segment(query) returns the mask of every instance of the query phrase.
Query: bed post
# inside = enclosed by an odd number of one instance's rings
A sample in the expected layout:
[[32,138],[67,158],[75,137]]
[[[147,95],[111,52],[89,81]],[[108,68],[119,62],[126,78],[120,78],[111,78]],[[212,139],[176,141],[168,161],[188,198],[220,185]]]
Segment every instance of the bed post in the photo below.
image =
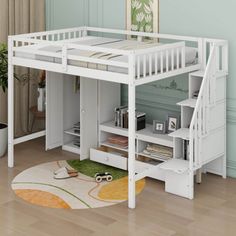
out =
[[13,50],[13,41],[12,36],[9,36],[8,41],[8,167],[10,167],[10,168],[14,167],[14,65],[12,64]]
[[129,177],[128,188],[129,186],[128,204],[129,208],[134,209],[135,207],[135,101],[136,103],[135,94],[135,55],[133,51],[129,56],[129,74],[128,95],[128,103],[129,119],[128,128],[129,126],[128,133],[128,167]]
[[205,70],[206,66],[206,44],[204,38],[199,38],[198,41],[198,61],[199,59],[198,63],[201,64],[201,70]]

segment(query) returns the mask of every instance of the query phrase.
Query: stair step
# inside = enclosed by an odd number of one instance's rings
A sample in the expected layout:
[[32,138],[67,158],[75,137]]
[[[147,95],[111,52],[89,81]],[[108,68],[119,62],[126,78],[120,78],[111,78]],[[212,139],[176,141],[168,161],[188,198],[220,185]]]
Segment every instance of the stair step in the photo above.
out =
[[170,137],[177,138],[181,138],[185,140],[189,140],[189,128],[182,128],[180,129],[179,129],[169,134]]
[[[202,77],[200,78],[204,77],[205,71],[200,70],[198,71],[197,71],[190,73],[191,76]],[[221,77],[229,75],[228,74],[228,72],[226,71],[221,71],[216,73],[216,77]]]
[[197,71],[190,73],[191,76],[202,77],[204,77],[205,71],[200,70],[198,71]]
[[187,99],[182,101],[178,103],[177,104],[177,105],[184,106],[188,107],[195,108],[197,101],[197,99],[189,98],[191,99]]
[[189,169],[189,161],[181,159],[179,159],[173,158],[175,159],[168,160],[168,161],[163,163],[159,165],[159,169],[160,168],[164,170],[174,171],[176,173],[181,174],[185,172]]

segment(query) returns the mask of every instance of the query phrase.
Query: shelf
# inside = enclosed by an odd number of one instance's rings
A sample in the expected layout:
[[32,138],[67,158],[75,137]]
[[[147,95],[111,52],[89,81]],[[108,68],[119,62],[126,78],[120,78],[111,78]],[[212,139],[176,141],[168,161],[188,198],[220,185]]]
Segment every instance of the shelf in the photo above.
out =
[[189,140],[189,132],[190,132],[188,128],[180,128],[182,129],[178,129],[178,130],[173,132],[169,134],[170,137],[177,138],[181,138],[185,140]]
[[99,145],[102,146],[108,147],[112,148],[122,151],[128,152],[128,147],[126,148],[124,148],[119,145],[113,144],[107,142],[103,142]]
[[68,151],[76,154],[80,154],[80,147],[77,146],[72,143],[74,142],[71,142],[62,146],[62,150]]
[[191,99],[187,99],[182,101],[178,103],[176,104],[180,106],[192,107],[190,108],[195,108],[197,101],[197,99],[189,98]]
[[[150,124],[146,124],[146,128],[138,131],[136,131],[136,139],[148,142],[155,143],[161,145],[167,146],[169,147],[173,147],[173,138],[169,136],[167,135],[169,134],[157,134],[153,133],[153,126]],[[115,126],[113,121],[109,122],[107,122],[100,125],[100,131],[111,133],[123,136],[128,137],[128,129],[123,128]]]
[[116,126],[115,127],[114,121],[109,121],[111,122],[105,122],[107,123],[100,124],[100,131],[108,132],[111,133],[119,135],[128,137],[128,129],[123,128]]
[[169,134],[157,134],[153,133],[153,125],[147,124],[146,123],[146,128],[138,131],[136,133],[136,137],[139,141],[140,140],[144,141],[161,145],[174,148],[173,147],[173,138],[169,136],[167,135]]
[[65,132],[64,133],[75,136],[80,137],[80,133],[75,133],[73,128],[72,128],[68,130],[63,131]]
[[189,169],[189,161],[181,159],[173,159],[169,160],[165,162],[164,163],[159,165],[160,169],[166,170],[173,171],[179,174],[181,174],[185,172]]
[[147,157],[151,159],[160,161],[164,161],[164,162],[169,160],[173,158],[169,158],[160,156],[159,157],[146,154],[147,153],[140,152],[142,153],[137,153],[137,155]]

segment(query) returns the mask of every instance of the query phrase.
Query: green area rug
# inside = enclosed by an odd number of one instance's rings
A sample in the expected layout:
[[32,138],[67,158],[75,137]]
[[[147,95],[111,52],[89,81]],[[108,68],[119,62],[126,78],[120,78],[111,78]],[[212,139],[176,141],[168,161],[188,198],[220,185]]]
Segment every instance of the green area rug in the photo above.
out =
[[128,174],[128,172],[123,170],[118,169],[113,167],[98,163],[88,160],[78,161],[80,160],[68,160],[67,163],[73,168],[77,170],[81,173],[87,176],[94,177],[96,173],[101,173],[108,172],[113,176],[113,180],[121,179],[122,178],[127,176]]

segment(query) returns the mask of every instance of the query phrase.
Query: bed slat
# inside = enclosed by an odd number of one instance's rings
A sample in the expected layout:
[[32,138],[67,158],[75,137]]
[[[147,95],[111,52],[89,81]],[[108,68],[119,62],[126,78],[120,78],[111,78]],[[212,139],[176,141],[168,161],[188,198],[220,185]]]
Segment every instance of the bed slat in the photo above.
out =
[[143,55],[143,77],[146,77],[146,55]]
[[174,49],[172,49],[171,52],[171,69],[173,72],[174,68]]
[[179,52],[179,48],[177,48],[176,51],[176,57],[177,63],[176,61],[177,69],[179,69],[179,64],[180,66],[179,62],[180,64],[179,59],[180,57]]
[[161,54],[160,61],[161,65],[160,66],[160,73],[163,73],[163,51],[161,51],[160,56]]
[[140,79],[140,57],[138,54],[137,59],[137,78]]
[[158,53],[155,53],[155,75],[159,74],[158,73]]

